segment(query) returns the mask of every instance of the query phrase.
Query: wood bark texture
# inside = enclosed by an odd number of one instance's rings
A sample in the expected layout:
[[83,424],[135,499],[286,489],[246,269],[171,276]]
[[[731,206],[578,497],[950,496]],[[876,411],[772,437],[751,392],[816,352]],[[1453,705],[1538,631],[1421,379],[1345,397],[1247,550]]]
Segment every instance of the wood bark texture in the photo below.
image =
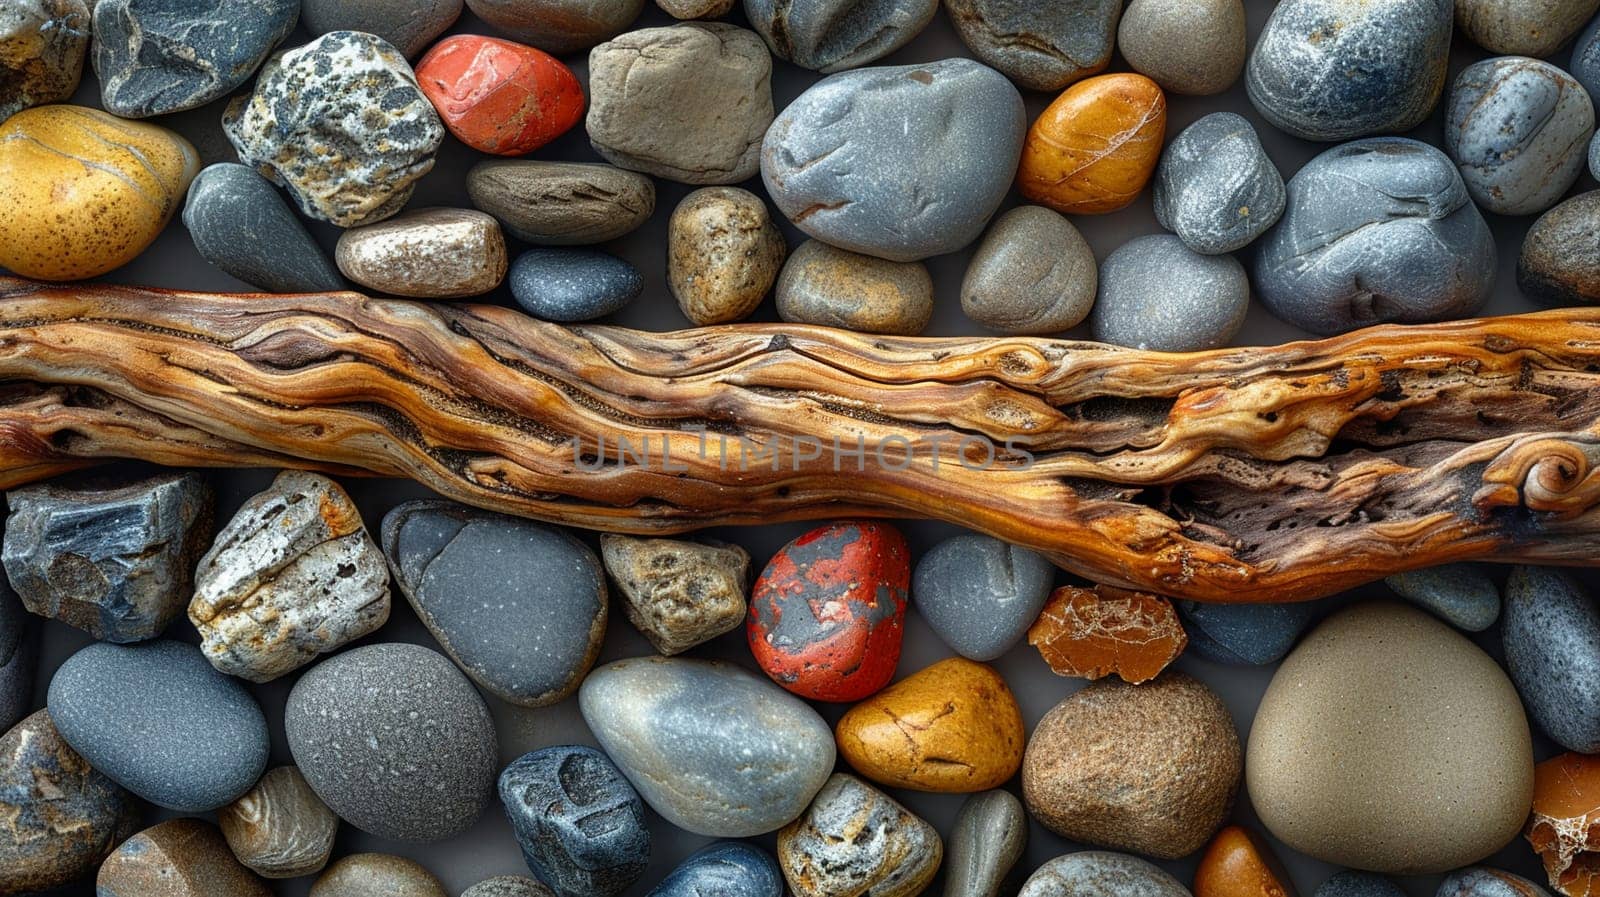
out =
[[710,526],[869,515],[942,518],[1040,551],[1091,581],[1214,602],[1308,600],[1406,569],[1466,559],[1588,565],[1600,558],[1600,308],[1411,327],[1386,326],[1312,343],[1170,355],[1052,338],[899,339],[794,325],[737,325],[665,334],[543,323],[503,308],[378,300],[351,293],[300,296],[219,295],[0,279],[0,486],[10,487],[111,458],[184,466],[269,466],[408,477],[466,504],[553,522],[618,532],[665,535]]

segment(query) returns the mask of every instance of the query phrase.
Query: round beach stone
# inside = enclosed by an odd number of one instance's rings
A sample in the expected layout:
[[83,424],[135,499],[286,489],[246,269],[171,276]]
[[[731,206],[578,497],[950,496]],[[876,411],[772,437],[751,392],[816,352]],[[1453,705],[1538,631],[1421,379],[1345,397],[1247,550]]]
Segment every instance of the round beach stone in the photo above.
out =
[[529,154],[562,135],[582,119],[586,101],[581,84],[571,70],[546,52],[509,41],[475,35],[457,35],[437,43],[417,65],[416,74],[420,88],[437,110],[445,126],[464,144],[483,153],[510,156]]
[[933,284],[926,266],[919,262],[896,262],[845,250],[817,240],[808,240],[792,252],[782,271],[775,290],[778,315],[786,322],[837,327],[861,332],[916,336],[927,326],[933,312]]
[[148,802],[184,813],[203,813],[229,804],[255,784],[266,767],[269,748],[268,725],[256,700],[237,682],[214,669],[197,647],[167,639],[130,645],[96,642],[76,652],[57,670],[49,686],[48,709],[63,738],[95,768]]
[[1475,862],[1507,845],[1526,820],[1533,793],[1533,758],[1528,726],[1517,693],[1498,665],[1463,636],[1424,612],[1396,603],[1367,603],[1340,612],[1309,634],[1279,667],[1257,711],[1246,756],[1249,796],[1263,824],[1287,846],[1326,862],[1393,874],[1431,874]]
[[1047,862],[1032,874],[1024,884],[1017,897],[1190,897],[1190,892],[1169,874],[1145,860],[1124,854],[1099,851],[1084,851],[1058,857]]
[[1045,4],[1028,0],[945,0],[945,7],[961,39],[979,60],[997,69],[1028,90],[1055,92],[1078,80],[1102,71],[1111,63],[1122,0],[1057,0]]
[[1493,238],[1454,165],[1442,152],[1422,142],[1401,138],[1373,138],[1344,144],[1316,156],[1289,181],[1287,210],[1277,226],[1260,242],[1253,283],[1262,302],[1279,318],[1315,334],[1329,335],[1381,323],[1418,323],[1467,317],[1483,306],[1494,283],[1496,256]]
[[1087,79],[1071,86],[1046,108],[1029,129],[1017,174],[1017,185],[1024,198],[1066,214],[1103,214],[1129,206],[1146,186],[1159,161],[1167,116],[1166,97],[1155,82],[1140,74],[1116,73]]
[[590,107],[585,125],[593,148],[605,159],[621,167],[690,184],[730,184],[747,180],[759,170],[762,139],[774,117],[770,81],[773,60],[754,32],[725,23],[696,23],[632,31],[592,49],[589,60]]
[[340,291],[346,287],[340,273],[270,181],[250,167],[235,163],[218,163],[201,170],[189,187],[182,218],[201,257],[224,272],[256,288],[275,293],[306,293]]
[[325,659],[302,675],[289,695],[285,711],[285,730],[294,761],[319,797],[346,822],[379,837],[410,841],[435,841],[461,833],[475,823],[489,803],[497,767],[495,728],[482,698],[455,666],[432,650],[412,644],[375,644],[349,650]]
[[810,236],[848,250],[904,263],[956,251],[976,240],[1005,197],[1015,172],[1026,124],[1022,97],[1003,75],[970,59],[954,58],[918,65],[864,68],[829,76],[812,85],[779,115],[766,134],[760,157],[762,178],[775,205],[792,223]]
[[459,18],[463,8],[463,0],[301,0],[301,21],[312,35],[318,36],[338,31],[355,31],[373,34],[391,44],[409,59],[417,57]]
[[752,314],[772,288],[785,260],[787,245],[761,197],[735,186],[697,189],[682,200],[671,217],[668,229],[668,284],[684,315],[700,326],[738,321]]
[[927,887],[939,869],[944,849],[936,829],[882,792],[849,775],[836,774],[829,778],[803,816],[783,828],[778,834],[778,860],[795,897],[832,897],[843,894],[869,894],[875,897],[915,897]]
[[1049,597],[1056,569],[1042,554],[982,534],[966,533],[942,541],[925,553],[915,566],[911,595],[918,611],[940,638],[960,655],[976,661],[992,661],[1004,655],[1022,639]]
[[590,48],[620,33],[636,20],[644,8],[645,0],[467,0],[467,6],[475,15],[496,30],[517,41],[557,55],[563,55]]
[[1600,0],[1455,0],[1455,22],[1464,36],[1495,54],[1535,57],[1549,56],[1566,44],[1600,8]]
[[1232,825],[1219,832],[1207,848],[1196,869],[1193,888],[1195,897],[1286,897],[1295,893],[1291,879],[1268,844],[1254,832],[1241,826]]
[[1589,144],[1595,132],[1595,112],[1588,93],[1575,79],[1549,63],[1514,57],[1483,60],[1466,68],[1457,77],[1451,92],[1445,129],[1445,150],[1458,165],[1470,195],[1485,210],[1509,216],[1538,213],[1555,204],[1571,187],[1585,166]]
[[343,227],[374,223],[397,214],[409,199],[417,181],[431,169],[445,129],[401,53],[379,37],[361,32],[335,31],[274,57],[261,69],[252,94],[233,99],[223,117],[223,129],[242,161],[285,188],[305,215]]
[[643,291],[644,281],[639,271],[627,261],[599,250],[561,247],[532,249],[519,256],[510,268],[509,286],[518,304],[531,315],[546,320],[567,323],[587,321],[613,313],[636,299]]
[[946,847],[944,897],[998,897],[1009,873],[1023,854],[1027,839],[1028,819],[1021,801],[1008,791],[993,790],[971,796],[962,804]]
[[1317,612],[1318,605],[1313,601],[1281,604],[1220,604],[1178,600],[1175,604],[1189,640],[1188,649],[1201,657],[1214,662],[1232,665],[1262,666],[1275,663],[1286,655]]
[[1039,335],[1059,332],[1077,326],[1090,312],[1097,285],[1097,265],[1092,251],[1077,229],[1062,215],[1042,206],[1023,205],[1003,213],[995,221],[972,257],[961,286],[961,305],[967,316],[984,327],[1008,334]]
[[1152,235],[1134,239],[1110,254],[1100,268],[1098,296],[1088,320],[1095,340],[1140,349],[1181,352],[1216,348],[1227,345],[1242,327],[1249,306],[1250,284],[1243,266],[1230,255],[1202,255],[1190,250],[1178,236]]
[[647,897],[783,897],[785,890],[781,871],[773,858],[762,849],[740,842],[721,842],[706,847],[689,856],[648,893]]
[[1420,569],[1387,577],[1383,582],[1395,593],[1463,630],[1474,632],[1486,630],[1496,622],[1501,613],[1501,602],[1498,588],[1480,565],[1468,563],[1455,563]]
[[1452,0],[1369,0],[1355,4],[1344,0],[1285,0],[1277,5],[1257,40],[1247,66],[1246,82],[1251,103],[1270,123],[1289,134],[1306,140],[1340,141],[1371,134],[1407,131],[1422,122],[1434,108],[1443,90],[1452,31]]
[[7,0],[0,8],[0,86],[0,123],[25,108],[66,100],[75,92],[80,80],[91,29],[90,6],[83,0]]
[[293,878],[318,873],[327,865],[338,829],[339,818],[317,796],[298,769],[291,765],[270,769],[251,790],[218,812],[218,824],[229,847],[240,862],[256,873],[270,879]]
[[906,45],[933,19],[939,0],[875,0],[866,4],[853,0],[816,0],[798,4],[785,0],[744,0],[743,7],[752,27],[762,36],[775,56],[807,69],[831,73],[864,66]]
[[1520,291],[1539,301],[1554,305],[1579,305],[1600,303],[1600,191],[1592,191],[1574,196],[1551,209],[1539,218],[1526,234],[1518,261],[1517,282]]
[[300,14],[300,0],[189,0],[183,3],[153,3],[142,0],[94,0],[92,62],[101,83],[101,101],[107,111],[124,118],[142,118],[196,108],[231,93],[253,75],[271,51],[292,32]]
[[639,228],[654,212],[656,192],[650,177],[605,164],[520,160],[491,160],[478,163],[467,174],[466,188],[474,206],[495,216],[509,234],[524,242],[541,245],[583,245],[606,242],[623,236]]
[[750,557],[743,548],[732,544],[637,538],[615,534],[600,535],[604,566],[621,592],[627,618],[662,655],[674,655],[738,628],[745,620]]
[[131,837],[114,851],[100,868],[96,882],[96,894],[109,897],[271,897],[271,892],[264,882],[239,863],[214,825],[200,819],[180,818],[162,822]]
[[1600,612],[1592,595],[1569,574],[1554,568],[1518,566],[1513,569],[1506,585],[1505,617],[1502,635],[1507,668],[1529,714],[1554,741],[1569,750],[1587,754],[1600,753]]
[[346,230],[339,239],[335,258],[340,270],[353,281],[373,290],[398,296],[441,299],[477,296],[495,289],[505,277],[508,267],[506,244],[498,223],[491,215],[473,209],[429,208],[405,212],[383,221]]
[[362,853],[344,857],[333,864],[312,885],[308,897],[450,897],[436,877],[424,867],[412,860],[388,854]]
[[463,892],[461,897],[554,897],[554,892],[541,883],[524,876],[496,876],[473,885]]
[[126,264],[150,246],[180,205],[200,166],[195,148],[175,132],[153,125],[120,119],[94,109],[63,104],[25,109],[0,123],[0,265],[16,275],[54,282],[94,277]]
[[1224,111],[1204,116],[1173,139],[1161,157],[1154,184],[1153,200],[1157,222],[1175,233],[1194,252],[1209,255],[1233,252],[1251,243],[1279,221],[1288,200],[1283,178],[1265,151],[1253,126],[1244,117]]
[[830,775],[835,761],[834,739],[827,723],[808,705],[769,682],[731,664],[674,658],[650,657],[615,662],[593,671],[580,688],[578,706],[600,745],[634,785],[644,800],[672,825],[703,836],[735,838],[750,837],[775,830],[799,816]]
[[530,752],[509,765],[500,775],[498,786],[500,798],[529,868],[561,897],[614,897],[629,888],[645,872],[652,849],[641,798],[605,754],[585,746],[558,746]]
[[1237,81],[1244,68],[1248,50],[1244,4],[1239,0],[1131,0],[1122,16],[1117,39],[1118,48],[1134,70],[1154,80],[1167,92],[1189,95],[1213,95],[1227,90]]

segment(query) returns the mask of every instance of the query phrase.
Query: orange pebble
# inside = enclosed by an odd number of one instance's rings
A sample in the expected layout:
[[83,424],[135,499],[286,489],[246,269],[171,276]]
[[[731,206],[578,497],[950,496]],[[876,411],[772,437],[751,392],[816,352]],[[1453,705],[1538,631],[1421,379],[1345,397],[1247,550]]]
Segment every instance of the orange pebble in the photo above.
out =
[[1536,765],[1532,814],[1524,835],[1542,860],[1552,888],[1567,897],[1600,897],[1600,844],[1600,756],[1568,753]]
[[1162,597],[1103,586],[1088,589],[1068,586],[1055,590],[1038,619],[1028,631],[1028,643],[1037,648],[1047,664],[1058,675],[1097,679],[1114,673],[1129,683],[1138,684],[1154,678],[1184,650],[1188,640],[1171,602]]
[[1228,826],[1215,835],[1197,867],[1193,891],[1194,897],[1296,897],[1290,880],[1270,848],[1253,833],[1239,826]]
[[1066,214],[1099,214],[1119,210],[1130,204],[1149,182],[1161,155],[1167,115],[1165,96],[1156,83],[1142,74],[1118,73],[1089,78],[1068,88],[1038,117],[1027,135],[1018,175],[1019,190],[1028,199]]

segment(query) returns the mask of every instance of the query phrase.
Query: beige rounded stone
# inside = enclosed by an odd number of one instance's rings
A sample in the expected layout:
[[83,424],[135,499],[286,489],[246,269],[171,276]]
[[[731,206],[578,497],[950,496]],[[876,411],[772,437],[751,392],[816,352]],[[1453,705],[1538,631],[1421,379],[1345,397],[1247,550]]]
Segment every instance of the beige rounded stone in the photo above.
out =
[[777,306],[780,317],[786,322],[837,327],[861,332],[897,335],[917,335],[927,326],[933,311],[932,279],[922,262],[895,262],[851,252],[812,239],[793,251],[781,274],[777,287]]
[[506,276],[508,265],[506,243],[495,217],[475,210],[432,208],[405,213],[379,223],[350,229],[342,233],[336,249],[336,263],[346,277],[373,290],[404,297],[446,299],[480,295],[496,288]]
[[339,824],[337,816],[317,796],[295,766],[285,766],[269,770],[252,789],[233,803],[218,811],[218,823],[229,846],[241,862],[263,877],[277,879],[316,874],[327,865]]
[[364,853],[345,857],[334,863],[311,887],[308,897],[450,897],[438,879],[419,864],[406,858],[386,854]]
[[754,312],[777,279],[788,247],[762,198],[736,187],[711,187],[693,191],[678,206],[670,219],[668,235],[668,283],[684,314],[694,323],[701,326],[739,321]]
[[1246,779],[1250,798],[1264,825],[1286,845],[1326,862],[1391,874],[1435,874],[1479,861],[1513,840],[1529,814],[1533,790],[1533,759],[1528,725],[1515,689],[1499,666],[1472,642],[1428,614],[1403,604],[1371,603],[1347,609],[1320,625],[1283,661],[1260,704],[1248,743]]
[[166,821],[138,833],[119,846],[101,866],[96,879],[96,894],[125,897],[272,897],[263,881],[239,863],[214,825],[201,819],[181,818]]

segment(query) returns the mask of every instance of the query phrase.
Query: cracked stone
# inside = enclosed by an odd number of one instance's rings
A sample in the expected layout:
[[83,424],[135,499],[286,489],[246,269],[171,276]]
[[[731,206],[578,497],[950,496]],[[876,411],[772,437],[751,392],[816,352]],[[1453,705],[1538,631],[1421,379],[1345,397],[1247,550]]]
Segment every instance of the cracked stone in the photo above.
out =
[[614,897],[629,888],[646,871],[652,842],[640,797],[606,754],[586,746],[558,746],[530,752],[508,766],[499,776],[499,794],[529,868],[560,897]]
[[1028,641],[1057,675],[1095,679],[1114,674],[1133,685],[1153,679],[1182,653],[1188,639],[1171,601],[1162,597],[1104,586],[1082,588],[1069,586],[1057,589],[1028,633]]

